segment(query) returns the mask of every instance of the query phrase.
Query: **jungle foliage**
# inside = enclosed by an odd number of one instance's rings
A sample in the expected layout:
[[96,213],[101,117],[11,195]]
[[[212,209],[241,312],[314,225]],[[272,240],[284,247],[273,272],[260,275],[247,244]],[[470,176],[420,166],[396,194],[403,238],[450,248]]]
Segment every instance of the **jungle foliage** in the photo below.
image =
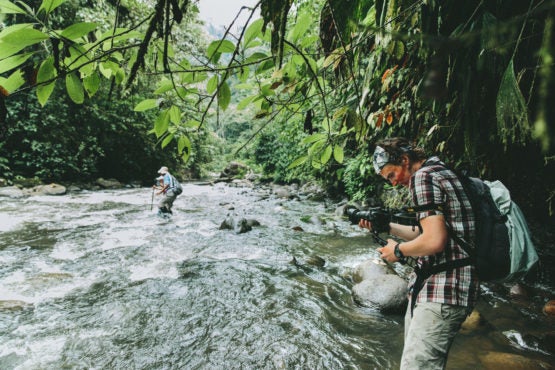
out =
[[[120,98],[140,93],[133,110],[152,118],[152,133],[162,147],[174,146],[176,155],[187,161],[195,151],[212,145],[193,140],[199,131],[226,133],[228,149],[253,160],[277,181],[302,181],[312,177],[320,179],[330,188],[360,200],[370,197],[383,185],[371,173],[369,153],[375,140],[387,136],[407,136],[456,167],[463,167],[482,177],[503,179],[523,208],[548,217],[555,195],[555,136],[553,127],[555,80],[553,70],[555,0],[440,1],[436,0],[260,0],[254,8],[240,9],[250,14],[247,23],[235,32],[231,24],[220,39],[196,43],[187,31],[195,29],[196,1],[183,0],[123,1],[112,5],[115,22],[110,25],[99,18],[60,16],[71,13],[72,5],[64,0],[45,0],[33,6],[29,1],[0,0],[0,13],[5,14],[5,26],[0,33],[0,84],[4,103],[32,88],[42,106],[54,100],[55,85],[64,83],[70,101],[83,105],[107,84]],[[211,148],[197,163],[210,159]],[[85,146],[94,148],[94,138]]]

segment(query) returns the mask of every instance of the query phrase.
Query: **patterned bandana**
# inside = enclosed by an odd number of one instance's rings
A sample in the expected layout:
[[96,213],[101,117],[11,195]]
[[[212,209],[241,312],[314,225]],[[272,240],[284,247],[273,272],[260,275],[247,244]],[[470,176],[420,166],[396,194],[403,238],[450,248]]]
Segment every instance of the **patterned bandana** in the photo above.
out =
[[379,175],[384,166],[389,162],[390,157],[388,153],[382,147],[378,146],[377,146],[374,152],[373,157],[373,164],[376,174],[378,174]]

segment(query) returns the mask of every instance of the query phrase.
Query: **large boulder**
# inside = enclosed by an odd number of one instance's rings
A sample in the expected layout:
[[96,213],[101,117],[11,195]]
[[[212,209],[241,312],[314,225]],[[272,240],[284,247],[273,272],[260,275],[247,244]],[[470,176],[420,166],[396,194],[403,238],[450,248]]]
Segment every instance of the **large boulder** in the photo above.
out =
[[507,369],[516,370],[538,370],[555,369],[553,365],[545,363],[545,362],[529,358],[516,354],[491,351],[479,356],[479,357],[484,369],[491,370],[503,370]]
[[123,186],[118,180],[114,179],[108,179],[98,178],[95,183],[101,187],[101,188],[108,189],[118,189],[123,187]]
[[353,286],[352,290],[354,301],[363,306],[377,309],[383,313],[403,313],[406,308],[408,300],[407,295],[407,282],[397,275],[391,274],[385,274],[366,279],[359,283]]
[[230,162],[226,167],[220,174],[220,178],[244,178],[247,173],[249,169],[248,166],[238,162]]
[[39,185],[29,189],[24,189],[24,193],[28,195],[62,195],[66,194],[67,190],[64,186],[57,184],[51,183],[53,184],[45,185]]
[[24,192],[19,188],[15,186],[9,186],[7,187],[0,187],[0,197],[16,198],[20,198],[25,196]]
[[361,281],[389,274],[395,274],[395,271],[388,265],[382,261],[377,259],[371,259],[363,262],[357,266],[353,272],[353,281],[357,283],[361,282]]

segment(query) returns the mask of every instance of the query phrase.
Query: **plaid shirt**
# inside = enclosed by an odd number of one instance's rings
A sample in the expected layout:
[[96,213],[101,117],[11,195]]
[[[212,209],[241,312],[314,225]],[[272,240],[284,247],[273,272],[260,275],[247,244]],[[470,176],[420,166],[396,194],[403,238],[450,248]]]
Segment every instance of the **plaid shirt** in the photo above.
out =
[[[417,219],[420,220],[428,216],[442,214],[452,231],[465,240],[472,240],[475,233],[475,222],[470,203],[455,173],[446,167],[436,156],[429,158],[418,171],[413,174],[410,181],[410,188],[413,204],[417,206],[442,205],[444,210],[430,210],[417,213]],[[470,265],[431,275],[426,281],[416,300],[418,302],[435,302],[469,307],[473,307],[477,301],[479,283],[474,266]],[[424,268],[436,264],[468,257],[465,251],[450,237],[443,251],[434,255],[418,257],[418,265]],[[408,286],[411,290],[416,277],[412,276]]]

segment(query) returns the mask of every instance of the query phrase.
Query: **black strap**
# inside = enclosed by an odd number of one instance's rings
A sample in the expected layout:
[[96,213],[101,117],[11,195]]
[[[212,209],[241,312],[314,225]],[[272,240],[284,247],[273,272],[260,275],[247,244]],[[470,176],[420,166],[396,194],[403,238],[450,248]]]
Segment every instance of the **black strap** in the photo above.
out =
[[416,301],[417,296],[422,289],[426,280],[431,276],[438,273],[459,268],[473,264],[471,258],[463,258],[434,265],[424,268],[419,268],[415,267],[414,271],[415,271],[417,277],[415,282],[412,288],[411,299],[411,318]]

